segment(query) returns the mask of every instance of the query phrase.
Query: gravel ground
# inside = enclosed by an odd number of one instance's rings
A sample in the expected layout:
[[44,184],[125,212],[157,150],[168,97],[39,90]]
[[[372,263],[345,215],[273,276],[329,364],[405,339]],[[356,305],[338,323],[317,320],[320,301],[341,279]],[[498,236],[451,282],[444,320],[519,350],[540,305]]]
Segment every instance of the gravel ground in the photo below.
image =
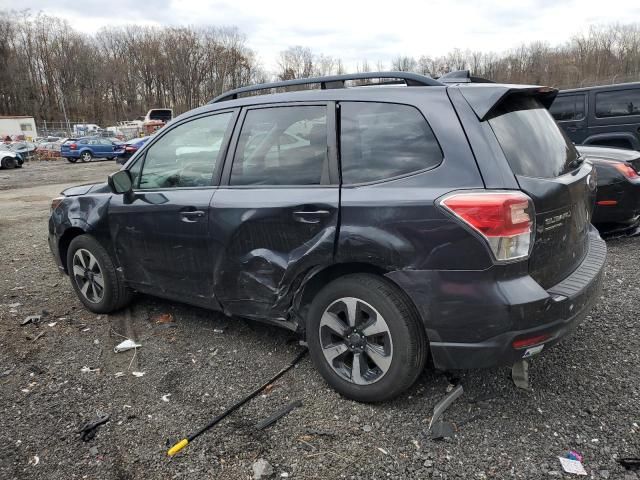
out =
[[[640,311],[640,237],[610,240],[605,286],[599,303],[571,338],[531,362],[531,391],[517,390],[511,383],[508,368],[456,372],[465,392],[444,415],[457,429],[454,437],[441,441],[430,440],[426,430],[433,407],[444,394],[449,382],[444,375],[426,370],[415,386],[397,400],[379,405],[364,405],[343,399],[326,385],[306,358],[264,395],[258,397],[170,460],[166,455],[167,446],[192,431],[271,376],[292,359],[300,349],[293,335],[282,330],[140,295],[130,310],[114,315],[95,316],[82,308],[67,279],[57,272],[46,243],[48,200],[66,185],[101,180],[117,166],[112,162],[76,164],[59,161],[28,164],[21,170],[0,171],[0,433],[0,479],[24,479],[251,478],[254,461],[264,459],[271,463],[276,478],[529,478],[564,477],[557,457],[570,448],[582,453],[587,472],[591,478],[637,479],[639,474],[624,470],[615,459],[640,456],[640,341],[637,334]],[[290,401],[300,399],[303,405],[266,430],[256,431],[254,424]],[[80,441],[77,430],[102,411],[111,417],[90,442]],[[136,351],[115,354],[112,348],[126,337],[134,338],[143,345]],[[20,326],[22,319],[31,314],[42,314],[41,324]],[[154,320],[160,313],[170,313],[175,321],[170,327]]]

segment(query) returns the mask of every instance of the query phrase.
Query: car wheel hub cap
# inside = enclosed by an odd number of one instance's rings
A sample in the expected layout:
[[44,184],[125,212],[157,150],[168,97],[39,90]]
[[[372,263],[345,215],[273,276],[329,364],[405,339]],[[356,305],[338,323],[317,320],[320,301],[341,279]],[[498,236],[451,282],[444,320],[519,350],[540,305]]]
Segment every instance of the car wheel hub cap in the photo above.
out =
[[92,253],[85,249],[79,249],[74,253],[73,260],[73,278],[81,293],[85,299],[92,303],[99,303],[104,298],[104,278],[100,266]]
[[319,327],[319,337],[323,354],[328,364],[342,379],[357,385],[367,385],[379,381],[388,371],[391,364],[393,353],[393,347],[390,330],[386,322],[380,313],[368,303],[353,297],[344,297],[333,302],[325,310],[322,316]]

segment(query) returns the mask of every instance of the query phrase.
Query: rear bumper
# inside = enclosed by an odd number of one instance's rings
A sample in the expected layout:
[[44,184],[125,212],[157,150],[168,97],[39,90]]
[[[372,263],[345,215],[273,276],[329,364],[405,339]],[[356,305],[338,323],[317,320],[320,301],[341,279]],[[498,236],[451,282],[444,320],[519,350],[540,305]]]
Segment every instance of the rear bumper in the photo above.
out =
[[[544,350],[560,341],[582,321],[599,296],[606,257],[606,245],[593,227],[589,234],[589,249],[583,261],[573,273],[552,288],[544,290],[528,275],[504,279],[489,270],[482,272],[435,272],[403,271],[393,272],[387,275],[405,290],[414,302],[424,321],[435,366],[440,369],[484,368],[511,364],[540,350],[540,344]],[[522,348],[514,348],[513,341],[544,335],[544,340]]]
[[[625,180],[601,187],[599,186],[592,222],[598,226],[616,224],[631,226],[637,224],[640,216],[640,179],[633,179],[631,180]],[[615,201],[616,205],[598,205],[598,201]]]

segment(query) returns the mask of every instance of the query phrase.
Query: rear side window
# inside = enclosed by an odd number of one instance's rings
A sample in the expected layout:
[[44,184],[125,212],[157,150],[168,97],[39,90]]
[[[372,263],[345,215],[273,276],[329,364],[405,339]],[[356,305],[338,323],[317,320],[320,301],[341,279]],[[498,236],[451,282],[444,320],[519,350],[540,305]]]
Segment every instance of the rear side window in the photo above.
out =
[[630,89],[607,92],[596,93],[596,117],[603,118],[636,115],[640,115],[640,88],[635,89]]
[[584,118],[585,111],[584,108],[584,95],[563,95],[556,98],[549,110],[556,121],[563,121],[580,120]]
[[342,181],[346,184],[355,184],[382,180],[434,167],[441,163],[443,156],[437,141],[430,127],[420,112],[413,107],[405,105],[367,102],[344,102],[340,104],[341,117],[340,141],[341,155]]
[[267,185],[271,186],[282,185],[318,185],[328,183],[327,127],[326,106],[309,106],[275,107],[249,110],[246,115],[235,152],[230,181],[230,185]]
[[553,178],[564,174],[570,171],[572,162],[577,159],[578,154],[574,146],[555,122],[547,109],[536,98],[521,96],[512,96],[501,103],[488,120],[514,173],[519,175],[542,178]]

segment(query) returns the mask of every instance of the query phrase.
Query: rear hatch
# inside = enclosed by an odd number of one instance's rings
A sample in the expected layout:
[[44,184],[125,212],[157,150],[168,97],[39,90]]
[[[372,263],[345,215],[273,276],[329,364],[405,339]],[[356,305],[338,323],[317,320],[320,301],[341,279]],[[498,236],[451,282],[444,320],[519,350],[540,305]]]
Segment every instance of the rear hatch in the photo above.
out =
[[498,141],[522,191],[531,197],[536,211],[536,231],[535,240],[529,262],[530,275],[544,288],[548,288],[560,282],[577,268],[587,253],[590,222],[595,200],[595,174],[590,163],[584,162],[571,142],[557,125],[545,107],[535,95],[512,94],[502,99],[486,118]]

